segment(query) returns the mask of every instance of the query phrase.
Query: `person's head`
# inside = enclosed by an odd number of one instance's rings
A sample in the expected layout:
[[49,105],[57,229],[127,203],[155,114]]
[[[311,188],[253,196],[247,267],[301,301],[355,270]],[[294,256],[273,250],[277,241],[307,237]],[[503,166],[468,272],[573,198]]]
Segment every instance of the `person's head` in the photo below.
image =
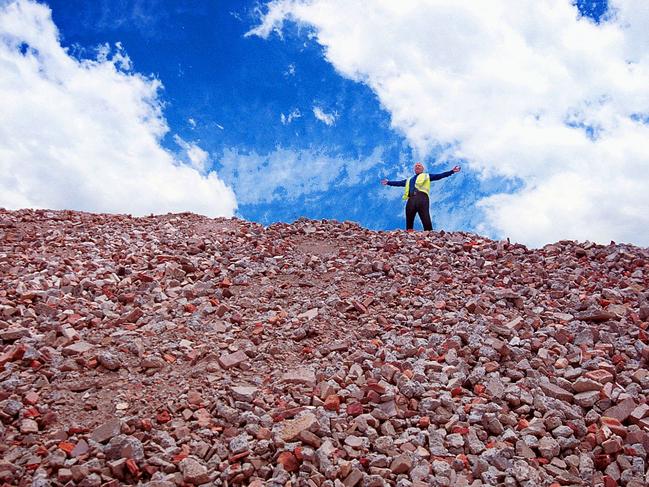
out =
[[417,162],[414,166],[414,170],[415,174],[420,174],[424,171],[424,167],[422,163],[421,162]]

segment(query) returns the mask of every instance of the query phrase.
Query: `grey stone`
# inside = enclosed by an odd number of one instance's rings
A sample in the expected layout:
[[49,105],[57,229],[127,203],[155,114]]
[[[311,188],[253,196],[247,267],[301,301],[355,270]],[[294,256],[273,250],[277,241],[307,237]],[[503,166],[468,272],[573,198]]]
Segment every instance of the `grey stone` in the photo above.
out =
[[598,389],[597,391],[591,391],[583,392],[579,393],[574,396],[574,402],[579,406],[585,408],[590,408],[594,406],[600,398]]
[[462,448],[464,445],[464,439],[462,435],[460,434],[450,434],[446,436],[446,440],[448,447],[456,449],[458,448]]
[[257,394],[258,388],[251,386],[236,386],[231,388],[232,396],[235,400],[247,402],[252,402]]
[[574,397],[572,393],[554,384],[547,382],[541,382],[539,385],[545,394],[553,398],[568,402],[572,402]]
[[249,357],[241,350],[228,354],[224,354],[219,357],[219,363],[223,368],[228,369],[235,367],[247,361]]
[[293,370],[286,372],[282,377],[282,381],[287,383],[296,384],[302,384],[311,387],[315,387],[316,383],[315,373],[312,368],[306,367],[300,367]]
[[118,418],[114,418],[103,424],[94,430],[91,435],[91,439],[99,443],[102,443],[120,434],[121,426],[121,422]]
[[183,477],[183,481],[195,485],[203,484],[208,482],[210,477],[209,476],[207,467],[199,462],[198,460],[190,456],[180,461],[178,465]]
[[569,437],[573,435],[573,431],[570,427],[563,425],[561,425],[552,430],[552,433],[555,438],[558,437],[565,437],[565,438]]
[[93,349],[95,345],[82,341],[80,341],[65,347],[62,350],[62,354],[65,356],[70,356],[79,355],[87,352]]
[[395,474],[400,474],[409,472],[413,464],[411,456],[408,454],[402,454],[395,457],[392,461],[390,465],[390,470]]
[[97,356],[98,361],[100,365],[107,369],[112,371],[116,370],[120,368],[121,364],[120,360],[115,355],[111,353],[106,351],[101,351]]
[[241,453],[249,449],[248,436],[247,434],[241,434],[231,439],[229,443],[229,448],[232,453],[236,454]]
[[541,455],[544,458],[551,460],[555,457],[560,454],[560,446],[558,442],[554,439],[550,437],[546,436],[539,440],[538,448]]
[[104,453],[108,459],[115,460],[122,458],[130,459],[131,458],[138,462],[144,460],[144,451],[143,446],[140,440],[132,436],[124,435],[117,435],[111,439],[104,449]]

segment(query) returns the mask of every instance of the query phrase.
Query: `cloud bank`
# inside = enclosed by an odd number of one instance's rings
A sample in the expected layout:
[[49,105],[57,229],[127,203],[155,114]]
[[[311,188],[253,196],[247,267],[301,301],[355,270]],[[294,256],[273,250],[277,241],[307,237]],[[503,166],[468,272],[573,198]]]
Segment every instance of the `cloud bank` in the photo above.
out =
[[570,0],[491,0],[488,10],[473,0],[426,0],[403,2],[377,0],[370,6],[362,0],[277,0],[269,3],[260,25],[248,34],[266,37],[281,30],[286,20],[311,29],[326,58],[342,76],[368,85],[391,115],[392,126],[404,135],[419,157],[442,151],[441,162],[463,161],[483,178],[503,177],[517,182],[517,191],[485,197],[478,203],[486,218],[478,230],[537,246],[564,238],[607,242],[612,239],[649,246],[649,138],[649,51],[645,50],[649,42],[649,5],[643,0],[609,0],[609,16],[599,24],[581,16]]
[[100,46],[95,59],[75,59],[61,46],[57,29],[46,6],[27,0],[0,2],[0,151],[0,206],[10,208],[33,207],[141,214],[190,211],[212,216],[232,216],[236,208],[235,194],[215,173],[208,170],[208,155],[195,144],[176,138],[181,154],[173,154],[161,147],[161,140],[168,131],[159,96],[160,82],[131,71],[130,61],[119,45],[114,48]]

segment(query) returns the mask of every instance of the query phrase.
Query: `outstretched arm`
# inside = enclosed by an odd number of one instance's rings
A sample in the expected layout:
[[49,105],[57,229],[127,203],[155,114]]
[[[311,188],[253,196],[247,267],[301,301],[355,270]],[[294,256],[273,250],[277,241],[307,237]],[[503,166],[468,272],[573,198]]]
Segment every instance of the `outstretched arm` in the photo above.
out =
[[436,174],[429,174],[430,180],[433,181],[442,179],[450,176],[460,171],[461,170],[460,166],[455,166],[450,170],[442,173]]
[[404,180],[390,181],[386,179],[382,179],[381,182],[382,185],[394,186],[398,186],[405,187],[406,181],[407,180]]

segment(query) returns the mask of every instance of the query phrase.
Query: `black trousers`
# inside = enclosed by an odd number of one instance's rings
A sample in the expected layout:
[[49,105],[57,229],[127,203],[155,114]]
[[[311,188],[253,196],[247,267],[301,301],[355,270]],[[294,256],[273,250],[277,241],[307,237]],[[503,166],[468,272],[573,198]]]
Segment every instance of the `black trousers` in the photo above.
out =
[[406,229],[413,229],[415,217],[418,214],[422,223],[424,230],[432,231],[432,224],[429,211],[429,198],[427,194],[423,192],[416,192],[414,195],[408,198],[405,209],[406,221]]

